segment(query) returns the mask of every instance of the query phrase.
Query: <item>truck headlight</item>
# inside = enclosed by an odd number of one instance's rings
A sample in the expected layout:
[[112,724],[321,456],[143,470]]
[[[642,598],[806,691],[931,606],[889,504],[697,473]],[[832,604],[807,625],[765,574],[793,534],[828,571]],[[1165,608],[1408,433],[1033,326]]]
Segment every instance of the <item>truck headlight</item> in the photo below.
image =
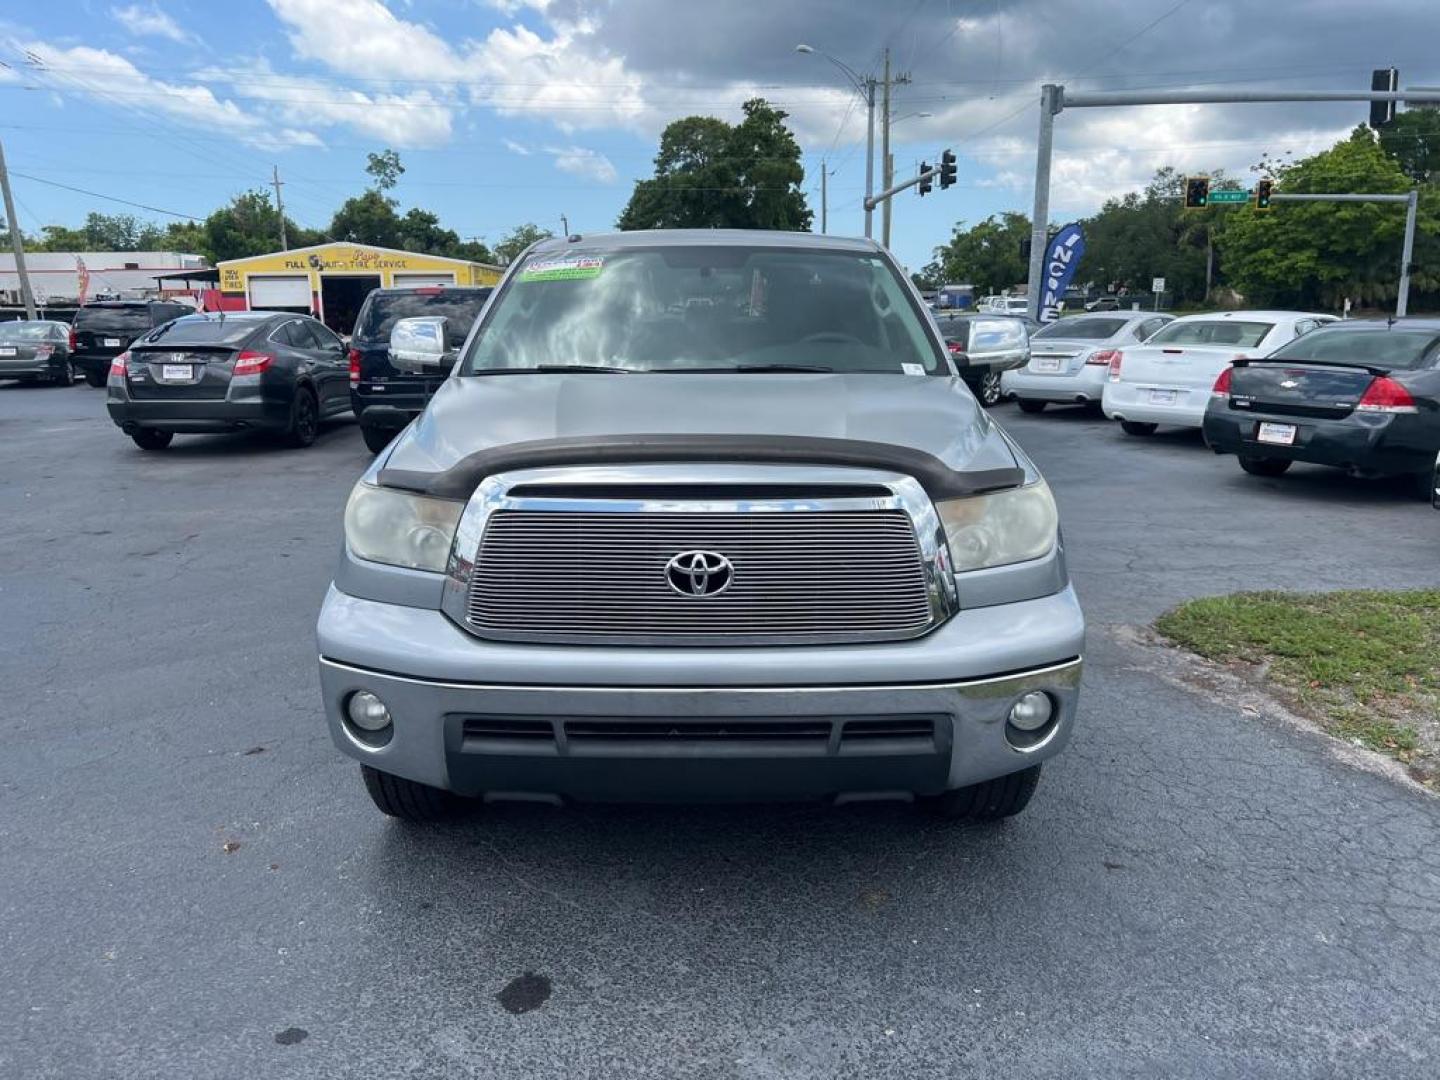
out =
[[345,537],[350,551],[359,558],[391,565],[437,572],[444,572],[464,504],[456,501],[435,499],[360,482],[356,484],[347,503],[345,514]]
[[1056,542],[1058,514],[1050,491],[1044,480],[1026,486],[965,498],[940,501],[937,506],[947,536],[955,573],[1004,565],[1038,558],[1049,552]]

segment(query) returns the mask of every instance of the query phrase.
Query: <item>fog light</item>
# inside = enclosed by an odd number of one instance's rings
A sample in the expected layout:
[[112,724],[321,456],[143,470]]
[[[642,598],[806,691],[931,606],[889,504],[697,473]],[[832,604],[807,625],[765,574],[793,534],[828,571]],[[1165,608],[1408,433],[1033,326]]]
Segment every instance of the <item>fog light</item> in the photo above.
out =
[[1034,732],[1043,728],[1050,722],[1054,711],[1052,702],[1048,694],[1036,690],[1023,695],[1012,707],[1009,716],[1009,724],[1021,732]]
[[355,727],[368,732],[378,732],[390,727],[392,720],[388,708],[376,695],[367,691],[358,691],[350,696],[347,705],[348,718]]

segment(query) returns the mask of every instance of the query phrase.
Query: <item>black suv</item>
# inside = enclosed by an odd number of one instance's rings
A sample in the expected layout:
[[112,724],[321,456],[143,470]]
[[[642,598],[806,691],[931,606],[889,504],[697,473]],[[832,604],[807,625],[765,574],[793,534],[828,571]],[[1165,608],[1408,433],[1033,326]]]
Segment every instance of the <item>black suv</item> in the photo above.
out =
[[493,289],[489,287],[430,286],[426,287],[374,289],[367,297],[357,318],[349,352],[350,399],[368,449],[377,454],[421,411],[447,375],[404,373],[392,365],[389,354],[389,336],[394,323],[401,318],[424,316],[446,317],[447,348],[459,349]]
[[133,340],[176,318],[194,313],[194,307],[174,302],[137,300],[96,302],[79,307],[73,321],[70,336],[70,350],[74,367],[83,372],[87,383],[94,388],[106,386],[112,359],[128,349]]

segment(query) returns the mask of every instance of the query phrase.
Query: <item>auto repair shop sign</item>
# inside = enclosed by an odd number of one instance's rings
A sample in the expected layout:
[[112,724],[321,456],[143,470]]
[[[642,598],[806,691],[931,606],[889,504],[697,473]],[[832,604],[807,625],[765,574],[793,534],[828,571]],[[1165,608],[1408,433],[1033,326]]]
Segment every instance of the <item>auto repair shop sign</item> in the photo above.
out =
[[1041,323],[1052,322],[1059,318],[1060,304],[1076,272],[1077,267],[1086,247],[1079,225],[1072,223],[1062,228],[1050,242],[1047,248],[1044,268],[1043,287],[1038,317]]

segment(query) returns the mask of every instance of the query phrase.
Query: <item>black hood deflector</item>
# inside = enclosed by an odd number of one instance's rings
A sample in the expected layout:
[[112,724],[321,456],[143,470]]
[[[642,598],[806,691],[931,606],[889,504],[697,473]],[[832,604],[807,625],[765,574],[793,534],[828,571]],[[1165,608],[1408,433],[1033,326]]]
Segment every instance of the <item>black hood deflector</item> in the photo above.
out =
[[492,447],[466,456],[444,471],[428,472],[382,468],[377,477],[379,485],[440,498],[467,500],[485,478],[500,472],[558,466],[672,463],[738,463],[834,466],[890,470],[914,477],[933,500],[972,496],[1022,486],[1026,474],[1020,466],[970,471],[954,471],[936,456],[914,448],[877,442],[824,437],[680,434],[641,434],[528,441]]

